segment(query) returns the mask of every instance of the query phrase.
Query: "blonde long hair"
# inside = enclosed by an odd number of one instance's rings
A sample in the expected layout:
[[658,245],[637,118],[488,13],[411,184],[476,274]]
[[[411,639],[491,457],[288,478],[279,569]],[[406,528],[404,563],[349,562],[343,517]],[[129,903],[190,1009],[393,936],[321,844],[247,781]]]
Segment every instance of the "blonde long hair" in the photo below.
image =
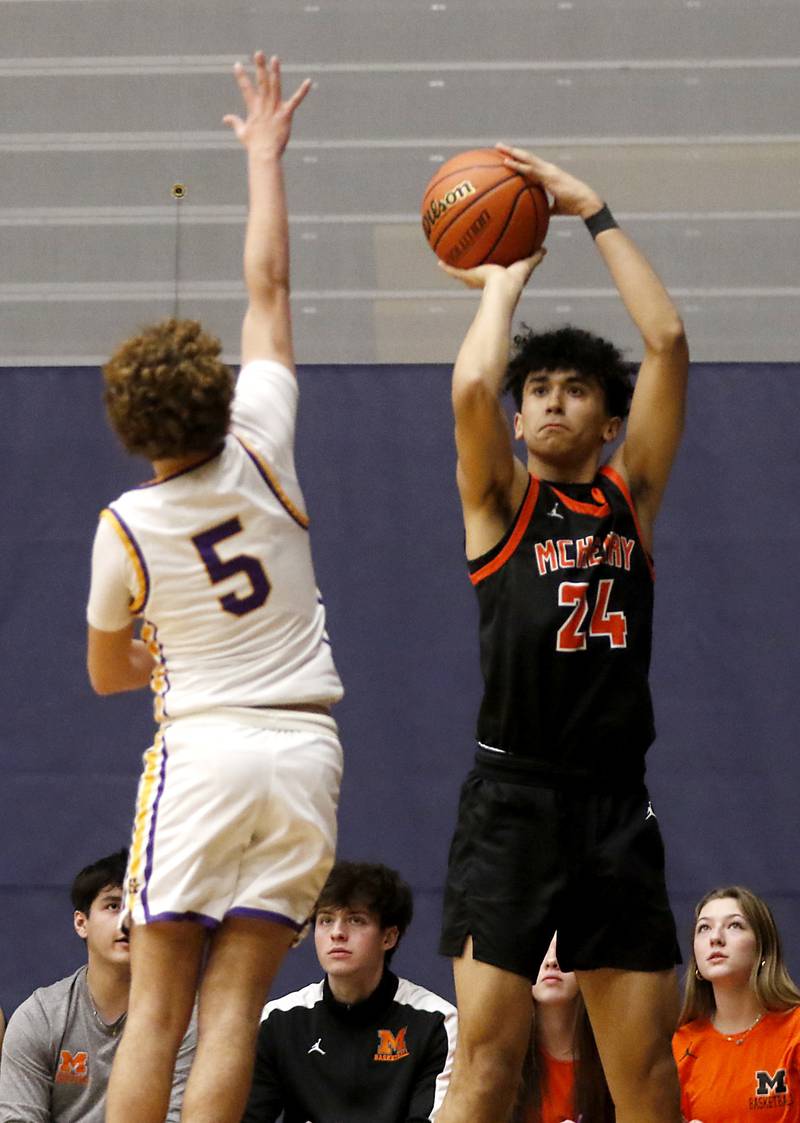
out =
[[712,890],[703,897],[696,907],[683,1004],[679,1019],[681,1025],[699,1018],[710,1018],[716,1010],[713,985],[700,975],[694,951],[694,934],[698,920],[709,901],[727,898],[736,900],[756,937],[756,953],[750,979],[750,984],[760,1004],[768,1011],[784,1011],[800,1006],[800,992],[788,972],[784,962],[780,938],[771,909],[764,900],[742,886],[729,886]]

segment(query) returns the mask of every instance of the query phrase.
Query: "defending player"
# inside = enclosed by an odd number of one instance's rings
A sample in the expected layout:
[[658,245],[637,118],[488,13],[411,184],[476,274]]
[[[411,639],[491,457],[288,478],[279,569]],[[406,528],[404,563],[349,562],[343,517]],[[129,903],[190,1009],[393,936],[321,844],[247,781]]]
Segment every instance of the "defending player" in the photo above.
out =
[[[103,513],[95,542],[89,610],[88,667],[95,690],[107,693],[153,685],[160,728],[140,782],[127,882],[126,906],[131,918],[132,988],[127,1027],[112,1074],[107,1119],[112,1123],[164,1121],[173,1061],[200,981],[198,1049],[186,1090],[182,1119],[188,1123],[239,1123],[248,1092],[260,1010],[280,961],[308,917],[333,860],[342,752],[329,708],[343,693],[329,650],[308,542],[308,521],[294,466],[293,445],[297,396],[290,321],[288,227],[281,162],[295,110],[311,88],[308,80],[286,101],[282,101],[279,62],[257,53],[255,84],[238,64],[236,74],[247,116],[224,118],[247,150],[250,204],[243,264],[249,302],[242,329],[242,368],[234,394],[230,372],[218,357],[221,345],[190,320],[158,324],[123,344],[105,368],[107,406],[113,427],[129,451],[152,460],[156,480],[121,496]],[[135,637],[135,617],[144,621],[140,640]]]
[[[601,469],[601,453],[620,433],[631,392],[626,369],[613,346],[577,328],[519,337],[517,354],[508,365],[511,320],[523,288],[543,254],[511,265],[447,271],[482,292],[480,306],[456,360],[452,387],[460,494],[465,524],[468,568],[479,599],[481,659],[485,690],[479,718],[477,763],[464,784],[450,858],[441,951],[453,957],[460,1026],[453,1080],[438,1123],[498,1123],[508,1117],[529,1032],[531,986],[554,929],[558,928],[558,957],[564,971],[577,971],[620,1123],[680,1123],[678,1086],[669,1046],[677,1011],[678,944],[664,884],[663,847],[644,783],[644,754],[654,735],[647,675],[650,655],[653,526],[682,430],[689,358],[682,323],[662,283],[592,189],[566,172],[520,149],[501,146],[509,166],[543,185],[554,198],[554,212],[583,217],[645,346],[624,441]],[[516,460],[500,399],[505,382],[515,395],[514,435],[526,443],[527,465]]]

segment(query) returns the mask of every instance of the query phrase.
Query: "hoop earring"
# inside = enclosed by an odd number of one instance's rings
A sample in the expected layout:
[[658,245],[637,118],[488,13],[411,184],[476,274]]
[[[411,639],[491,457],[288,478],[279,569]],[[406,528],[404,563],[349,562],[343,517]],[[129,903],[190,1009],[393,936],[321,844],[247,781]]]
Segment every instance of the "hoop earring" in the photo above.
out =
[[697,968],[696,967],[694,972],[696,980],[700,981],[704,981],[703,977]]

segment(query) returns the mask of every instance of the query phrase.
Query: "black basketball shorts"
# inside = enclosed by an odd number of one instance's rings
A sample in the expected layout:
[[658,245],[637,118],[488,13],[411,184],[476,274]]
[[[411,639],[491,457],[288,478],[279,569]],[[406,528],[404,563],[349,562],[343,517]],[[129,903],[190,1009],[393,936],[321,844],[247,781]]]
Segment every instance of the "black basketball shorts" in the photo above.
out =
[[461,956],[467,936],[472,936],[473,958],[534,980],[554,932],[558,930],[557,953],[562,971],[614,968],[641,971],[667,970],[682,961],[665,885],[664,850],[658,824],[643,783],[630,791],[593,791],[587,787],[541,786],[541,779],[512,780],[492,764],[492,754],[479,749],[475,766],[462,787],[457,824],[450,851],[440,952],[451,957]]

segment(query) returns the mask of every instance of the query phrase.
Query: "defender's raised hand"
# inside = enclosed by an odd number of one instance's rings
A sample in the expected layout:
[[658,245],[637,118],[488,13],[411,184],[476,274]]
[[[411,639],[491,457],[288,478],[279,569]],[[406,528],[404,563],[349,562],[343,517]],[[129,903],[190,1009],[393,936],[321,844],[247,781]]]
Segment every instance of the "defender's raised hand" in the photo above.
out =
[[246,112],[246,119],[234,114],[227,114],[222,121],[232,128],[238,140],[247,148],[256,145],[261,145],[272,150],[277,156],[282,154],[289,140],[294,111],[305,98],[312,86],[311,78],[304,81],[287,101],[282,100],[280,62],[276,56],[271,56],[268,64],[263,51],[254,53],[255,81],[251,79],[243,65],[237,61],[234,68],[234,74],[242,95]]
[[550,212],[559,215],[575,215],[585,219],[598,212],[604,204],[602,198],[587,184],[558,166],[542,159],[523,149],[499,143],[495,146],[505,157],[505,164],[534,182],[541,185],[554,199]]

